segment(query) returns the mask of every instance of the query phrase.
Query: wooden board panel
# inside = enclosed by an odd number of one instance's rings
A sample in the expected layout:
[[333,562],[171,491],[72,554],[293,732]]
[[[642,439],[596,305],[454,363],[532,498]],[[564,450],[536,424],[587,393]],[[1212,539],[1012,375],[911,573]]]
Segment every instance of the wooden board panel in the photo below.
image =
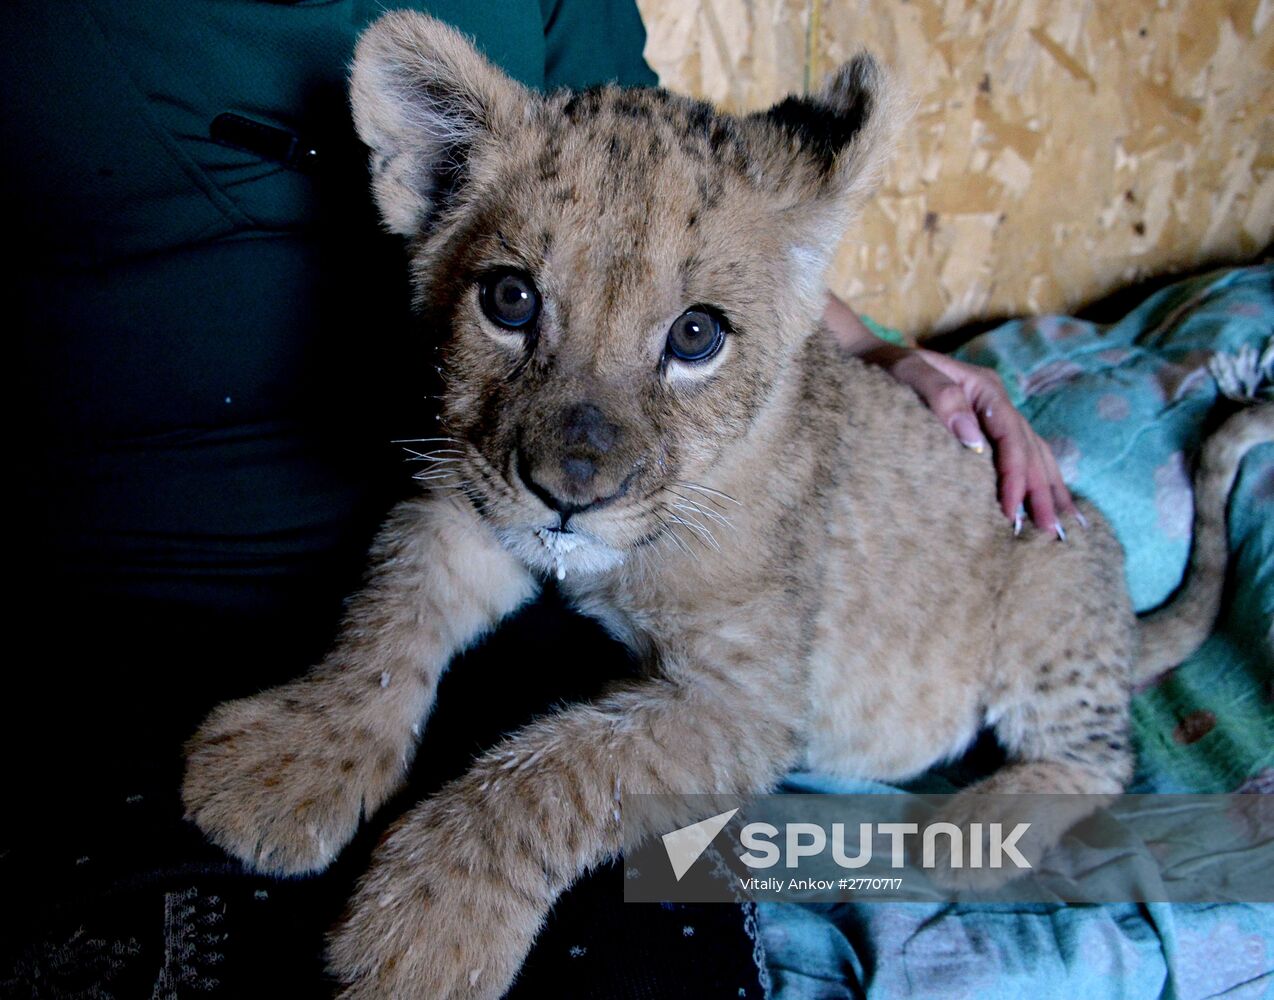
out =
[[860,310],[919,336],[998,316],[1066,310],[1147,275],[1254,256],[1274,238],[1274,0],[721,0],[638,0],[650,35],[646,55],[664,85],[741,111],[764,107],[790,92],[807,89],[858,48],[869,48],[892,66],[910,89],[917,110],[882,192],[843,245],[828,280]]

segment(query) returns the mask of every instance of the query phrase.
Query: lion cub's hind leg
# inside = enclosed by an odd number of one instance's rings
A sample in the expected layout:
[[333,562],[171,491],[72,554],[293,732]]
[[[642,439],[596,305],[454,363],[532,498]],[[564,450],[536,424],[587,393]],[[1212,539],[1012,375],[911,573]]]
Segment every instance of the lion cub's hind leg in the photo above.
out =
[[[1043,809],[1039,799],[983,798],[989,794],[1000,796],[1077,795],[1102,796],[1120,793],[1132,776],[1134,760],[1128,732],[1136,622],[1123,583],[1121,550],[1095,511],[1085,510],[1094,527],[1071,533],[1065,544],[1041,533],[1014,548],[1011,573],[996,628],[996,663],[987,700],[987,718],[1007,752],[1008,762],[988,778],[958,794],[942,818],[967,830],[969,824],[999,822],[1008,830],[1021,821],[1032,821],[1031,847],[1038,855],[1056,843],[1068,828],[1098,805],[1096,799],[1056,800]],[[1006,879],[991,872],[964,872],[952,880],[965,885],[993,885]]]
[[1012,548],[1011,571],[996,626],[995,670],[988,698],[988,716],[1011,762],[980,788],[985,791],[1024,793],[1119,793],[1131,777],[1133,760],[1127,734],[1136,623],[1123,579],[1123,551],[1096,510],[1083,503],[1091,527],[1072,531],[1064,543],[1041,531]]

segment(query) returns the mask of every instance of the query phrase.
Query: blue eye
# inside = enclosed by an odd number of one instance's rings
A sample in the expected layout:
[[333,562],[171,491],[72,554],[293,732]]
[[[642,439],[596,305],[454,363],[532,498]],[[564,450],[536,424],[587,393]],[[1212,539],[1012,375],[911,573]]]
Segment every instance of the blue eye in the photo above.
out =
[[480,304],[486,316],[499,326],[515,330],[527,327],[533,323],[540,309],[540,295],[530,275],[522,271],[510,269],[491,272],[480,280],[479,291]]
[[677,318],[669,329],[666,348],[667,354],[683,362],[697,362],[705,360],[716,354],[724,341],[723,321],[715,312],[703,307],[697,306],[687,310]]

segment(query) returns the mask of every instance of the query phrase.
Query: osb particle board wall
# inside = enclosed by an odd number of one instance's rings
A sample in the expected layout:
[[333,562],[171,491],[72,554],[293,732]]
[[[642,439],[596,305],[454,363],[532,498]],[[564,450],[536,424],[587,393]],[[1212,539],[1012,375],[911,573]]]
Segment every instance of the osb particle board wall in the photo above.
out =
[[828,70],[865,46],[893,67],[910,91],[918,109],[884,187],[843,245],[829,276],[831,286],[862,311],[919,336],[998,316],[1067,310],[1148,275],[1253,257],[1274,237],[1274,0],[638,0],[649,34],[646,56],[665,86],[742,111],[765,107],[789,92],[815,88]]

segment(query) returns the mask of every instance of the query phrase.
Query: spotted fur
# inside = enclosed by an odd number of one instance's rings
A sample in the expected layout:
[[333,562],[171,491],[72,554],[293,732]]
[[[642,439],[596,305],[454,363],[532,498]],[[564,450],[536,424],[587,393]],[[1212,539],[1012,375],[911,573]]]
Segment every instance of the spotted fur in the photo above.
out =
[[[422,446],[424,494],[395,510],[374,548],[368,586],[353,602],[335,650],[306,677],[216,710],[188,745],[187,812],[214,841],[260,870],[291,874],[324,868],[368,813],[400,785],[447,661],[535,594],[547,574],[563,570],[566,596],[642,656],[649,678],[539,720],[477,760],[469,773],[402,817],[381,845],[330,945],[330,966],[350,997],[498,997],[513,978],[554,900],[581,872],[624,848],[619,813],[626,793],[765,791],[796,764],[842,775],[901,781],[961,752],[989,724],[1007,749],[1008,764],[963,799],[986,791],[1115,793],[1132,772],[1127,718],[1141,639],[1123,582],[1122,553],[1098,511],[1081,503],[1090,527],[1069,524],[1069,542],[1028,529],[1017,539],[998,513],[991,460],[961,448],[908,391],[817,335],[824,268],[843,229],[873,186],[900,118],[894,87],[869,57],[855,58],[813,96],[789,98],[768,112],[739,118],[658,90],[533,94],[496,71],[455,32],[418,14],[384,16],[360,41],[351,81],[355,119],[371,151],[374,191],[387,226],[408,239],[419,310],[437,339],[444,384],[439,438]],[[1269,407],[1246,414],[1208,450],[1198,511],[1196,569],[1185,618],[1170,611],[1146,648],[1147,672],[1184,655],[1212,621],[1224,565],[1224,499],[1244,448],[1272,434]],[[494,267],[518,267],[534,277],[544,302],[533,336],[512,335],[483,316],[476,285]],[[663,349],[671,321],[694,304],[717,308],[732,327],[718,355],[693,365],[670,360]]]

